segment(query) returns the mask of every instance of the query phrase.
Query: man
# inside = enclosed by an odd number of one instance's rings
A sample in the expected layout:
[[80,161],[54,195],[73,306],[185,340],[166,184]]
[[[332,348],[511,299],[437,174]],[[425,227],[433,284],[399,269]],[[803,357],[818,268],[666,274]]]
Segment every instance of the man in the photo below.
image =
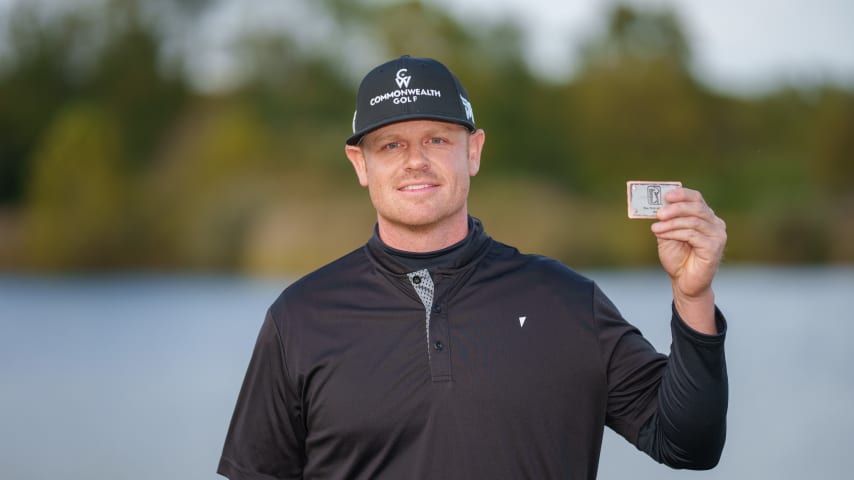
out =
[[621,315],[595,284],[555,260],[523,253],[490,238],[466,209],[470,178],[478,172],[486,133],[476,127],[468,94],[454,75],[438,61],[404,56],[372,69],[359,88],[352,134],[345,151],[377,212],[375,233],[365,246],[291,284],[268,310],[239,396],[218,471],[232,479],[595,479],[604,425],[609,426],[657,460],[679,468],[709,469],[717,463],[724,443],[727,390],[723,345],[725,321],[715,306],[711,284],[725,244],[725,227],[695,190],[671,190],[654,226],[660,259],[674,286],[671,357],[659,354]]

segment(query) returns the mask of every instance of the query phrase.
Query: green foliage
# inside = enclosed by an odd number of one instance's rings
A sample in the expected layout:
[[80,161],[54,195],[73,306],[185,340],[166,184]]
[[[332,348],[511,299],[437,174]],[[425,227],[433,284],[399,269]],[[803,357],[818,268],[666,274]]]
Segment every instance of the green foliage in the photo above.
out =
[[151,168],[140,190],[139,206],[143,209],[147,231],[140,233],[150,237],[145,257],[151,265],[180,265],[190,268],[233,268],[240,251],[243,235],[252,217],[252,209],[264,201],[258,195],[265,192],[266,181],[258,174],[268,168],[269,142],[257,117],[242,102],[225,102],[221,104],[205,105],[174,124],[170,140],[161,152],[159,162]]
[[50,118],[58,110],[65,99],[73,97],[77,91],[67,64],[67,59],[70,55],[69,41],[79,29],[74,19],[69,19],[49,28],[39,22],[34,11],[20,8],[13,10],[7,22],[8,47],[17,54],[0,74],[0,202],[21,202],[25,182],[26,162]]
[[127,206],[127,181],[121,163],[121,136],[115,122],[97,106],[72,104],[61,111],[47,130],[33,157],[32,172],[27,190],[26,224],[28,237],[27,254],[33,267],[49,269],[79,269],[112,267],[122,260],[123,250],[125,210]]
[[303,272],[358,246],[370,235],[373,212],[342,151],[349,132],[357,80],[371,64],[403,53],[440,58],[463,80],[473,100],[477,122],[487,133],[482,170],[474,182],[470,208],[496,237],[525,250],[555,256],[574,266],[654,264],[655,248],[647,223],[625,219],[625,181],[629,179],[674,179],[700,190],[729,226],[728,262],[854,262],[854,188],[854,93],[843,88],[783,89],[759,98],[737,98],[710,91],[692,74],[690,45],[678,18],[668,11],[647,11],[616,5],[604,31],[585,42],[579,74],[561,83],[535,77],[524,60],[521,29],[510,20],[492,25],[454,18],[429,1],[294,1],[302,10],[331,23],[337,33],[308,46],[299,31],[248,32],[234,49],[243,68],[241,83],[230,90],[204,94],[195,92],[174,54],[176,35],[219,2],[142,2],[138,0],[106,0],[46,18],[35,2],[17,4],[6,26],[10,54],[0,66],[0,229],[0,237],[22,239],[0,243],[0,259],[18,267],[61,270],[124,268],[173,268]]

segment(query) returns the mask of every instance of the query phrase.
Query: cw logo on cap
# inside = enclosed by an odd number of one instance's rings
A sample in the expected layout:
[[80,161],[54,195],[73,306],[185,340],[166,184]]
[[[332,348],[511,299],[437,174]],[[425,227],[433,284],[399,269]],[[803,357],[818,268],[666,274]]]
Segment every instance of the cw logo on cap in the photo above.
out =
[[399,88],[408,88],[411,80],[413,76],[405,76],[403,75],[409,71],[405,68],[401,68],[403,69],[398,70],[395,76],[395,80]]

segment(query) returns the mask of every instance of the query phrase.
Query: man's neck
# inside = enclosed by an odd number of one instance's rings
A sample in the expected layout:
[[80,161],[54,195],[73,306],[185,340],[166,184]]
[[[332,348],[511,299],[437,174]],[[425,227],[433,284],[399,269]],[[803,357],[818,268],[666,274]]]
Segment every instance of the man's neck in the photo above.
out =
[[433,252],[449,247],[463,240],[468,232],[468,214],[464,211],[461,216],[455,217],[436,224],[417,226],[406,225],[390,222],[382,218],[378,218],[378,230],[381,241],[388,246],[401,251],[418,253]]

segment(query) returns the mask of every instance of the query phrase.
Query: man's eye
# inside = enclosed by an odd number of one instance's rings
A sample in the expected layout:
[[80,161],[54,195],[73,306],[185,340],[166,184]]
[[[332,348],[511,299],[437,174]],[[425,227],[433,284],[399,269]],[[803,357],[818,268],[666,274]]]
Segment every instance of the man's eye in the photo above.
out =
[[433,137],[429,139],[429,143],[432,144],[437,145],[445,143],[443,138],[435,137]]
[[386,144],[384,147],[385,150],[394,150],[400,147],[402,145],[398,142],[393,142]]

